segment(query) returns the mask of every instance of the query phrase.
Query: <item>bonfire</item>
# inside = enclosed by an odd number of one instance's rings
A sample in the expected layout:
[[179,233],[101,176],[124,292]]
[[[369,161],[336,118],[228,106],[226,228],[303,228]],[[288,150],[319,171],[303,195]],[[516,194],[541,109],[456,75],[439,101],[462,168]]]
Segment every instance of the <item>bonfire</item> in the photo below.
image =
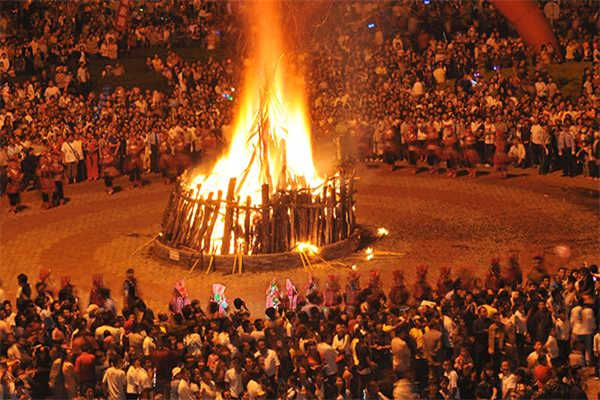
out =
[[188,248],[210,254],[244,254],[271,253],[291,251],[299,243],[310,243],[315,246],[322,246],[350,237],[354,223],[354,211],[352,179],[338,175],[322,178],[314,166],[302,69],[287,50],[281,29],[279,9],[280,3],[276,1],[260,1],[247,6],[248,20],[254,22],[250,66],[245,72],[239,105],[234,122],[228,149],[216,163],[209,174],[195,174],[192,169],[183,175],[171,196],[163,221],[162,243],[178,248]]

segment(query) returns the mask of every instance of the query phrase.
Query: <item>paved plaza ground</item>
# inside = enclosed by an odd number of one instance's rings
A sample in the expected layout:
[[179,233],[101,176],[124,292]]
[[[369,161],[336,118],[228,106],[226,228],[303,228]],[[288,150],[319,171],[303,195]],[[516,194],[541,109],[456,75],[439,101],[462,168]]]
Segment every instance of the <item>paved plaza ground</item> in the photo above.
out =
[[[532,170],[517,170],[512,178],[504,180],[491,174],[474,179],[463,177],[454,179],[422,173],[414,175],[402,168],[393,172],[384,167],[368,168],[362,166],[358,172],[357,214],[359,223],[389,229],[390,235],[374,244],[375,258],[368,262],[360,252],[340,262],[347,265],[356,265],[366,279],[368,270],[375,269],[381,271],[385,284],[391,282],[391,271],[402,268],[408,279],[413,280],[415,267],[421,264],[431,265],[429,280],[435,284],[441,266],[452,266],[455,274],[460,272],[484,276],[492,256],[504,261],[508,252],[519,252],[523,268],[527,270],[534,254],[545,253],[549,268],[556,268],[558,262],[552,251],[557,244],[568,244],[573,253],[570,265],[575,266],[584,261],[595,263],[600,262],[598,183],[584,178],[562,178],[558,173],[541,177]],[[117,181],[125,190],[113,196],[106,195],[101,183],[84,183],[67,186],[66,193],[70,200],[67,205],[51,210],[41,210],[39,192],[27,192],[23,197],[28,208],[16,216],[7,214],[4,201],[0,232],[1,276],[8,294],[14,295],[17,274],[25,271],[35,282],[40,266],[50,267],[57,285],[63,275],[68,275],[78,288],[86,305],[92,273],[102,273],[116,300],[121,301],[121,282],[128,267],[135,268],[144,298],[152,306],[163,309],[169,299],[173,283],[183,277],[192,296],[206,303],[211,282],[225,283],[229,297],[244,297],[255,314],[264,311],[264,294],[268,283],[273,277],[282,283],[288,276],[304,287],[307,275],[302,267],[234,276],[227,274],[228,266],[208,275],[198,270],[191,272],[186,268],[155,259],[146,250],[135,252],[161,230],[159,222],[171,188],[152,175],[147,185],[140,189],[130,189],[124,176]],[[316,274],[323,279],[333,271],[345,276],[349,268],[336,263],[317,267]]]

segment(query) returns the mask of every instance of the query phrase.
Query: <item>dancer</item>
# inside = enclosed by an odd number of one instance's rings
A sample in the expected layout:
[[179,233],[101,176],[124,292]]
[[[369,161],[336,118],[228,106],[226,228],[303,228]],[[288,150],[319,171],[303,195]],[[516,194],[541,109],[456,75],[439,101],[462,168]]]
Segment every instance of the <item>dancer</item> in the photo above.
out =
[[51,154],[51,163],[50,167],[53,177],[54,186],[54,190],[52,194],[52,206],[56,206],[67,203],[64,197],[64,189],[65,169],[61,161],[62,157],[62,152],[55,152]]
[[52,198],[54,190],[55,185],[54,185],[52,169],[51,168],[51,160],[48,154],[45,153],[41,155],[38,167],[36,173],[39,178],[41,187],[42,201],[42,209],[48,209],[53,206],[52,202]]
[[438,166],[440,158],[440,149],[438,135],[433,127],[429,127],[427,132],[426,147],[426,156],[427,162],[430,167],[430,173],[432,174],[438,171]]
[[476,177],[476,167],[479,162],[480,164],[480,158],[476,148],[476,138],[470,132],[465,140],[464,145],[465,143],[463,154],[464,152],[464,162],[468,172],[468,177]]
[[456,136],[451,128],[445,128],[443,134],[443,142],[444,146],[443,153],[443,157],[446,162],[447,172],[447,176],[454,178],[456,178],[457,174],[456,166],[459,158],[457,148],[456,150],[457,140]]
[[170,147],[166,141],[160,142],[160,154],[158,162],[159,168],[164,178],[165,184],[169,184],[174,182],[177,175],[177,169],[173,155],[171,153]]
[[86,168],[88,177],[88,181],[97,181],[99,178],[99,165],[98,146],[98,142],[96,138],[93,134],[89,133],[86,140],[85,144],[86,154]]
[[508,174],[507,168],[510,161],[506,152],[506,140],[505,133],[501,129],[497,129],[495,137],[495,151],[493,159],[493,163],[496,170],[502,178],[506,178]]
[[417,161],[420,156],[421,149],[420,149],[417,137],[416,127],[410,126],[407,131],[405,140],[408,145],[408,157],[407,157],[409,165],[413,166],[413,173],[416,174],[418,170]]
[[132,133],[129,138],[126,149],[127,154],[127,158],[126,162],[125,167],[129,174],[129,179],[131,183],[133,188],[138,188],[142,186],[141,174],[143,166],[142,156],[142,152],[144,149],[143,143]]
[[18,211],[18,207],[21,201],[20,192],[22,183],[24,176],[23,172],[21,170],[20,164],[16,156],[13,156],[8,164],[7,173],[7,181],[6,191],[9,201],[9,209],[8,211],[16,214]]
[[102,172],[103,177],[107,194],[112,195],[115,191],[113,187],[113,179],[118,176],[118,172],[114,165],[116,161],[115,157],[110,148],[107,146],[103,148],[101,160]]

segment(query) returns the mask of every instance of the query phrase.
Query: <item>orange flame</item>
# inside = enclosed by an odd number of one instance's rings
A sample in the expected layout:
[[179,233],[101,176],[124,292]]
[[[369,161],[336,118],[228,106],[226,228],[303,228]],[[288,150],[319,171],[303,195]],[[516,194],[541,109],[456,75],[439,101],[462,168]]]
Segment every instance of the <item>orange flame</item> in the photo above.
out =
[[[284,42],[278,1],[257,1],[245,3],[248,23],[257,24],[251,27],[252,58],[245,72],[243,88],[229,148],[224,156],[218,160],[209,176],[197,175],[187,182],[195,191],[195,195],[205,197],[211,192],[221,191],[226,194],[229,178],[237,178],[235,196],[241,200],[250,195],[253,205],[261,202],[261,186],[268,183],[272,193],[279,188],[286,189],[292,185],[315,188],[323,182],[314,168],[311,144],[311,137],[305,95],[305,84],[299,67],[292,64]],[[212,237],[213,247],[218,251],[223,236],[224,222],[222,214],[216,222]]]

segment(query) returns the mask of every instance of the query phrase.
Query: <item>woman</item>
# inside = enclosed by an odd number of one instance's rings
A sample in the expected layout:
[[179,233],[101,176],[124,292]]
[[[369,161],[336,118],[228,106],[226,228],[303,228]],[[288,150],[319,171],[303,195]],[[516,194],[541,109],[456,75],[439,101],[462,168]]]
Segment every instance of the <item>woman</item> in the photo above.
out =
[[115,191],[113,187],[113,179],[118,176],[118,172],[114,165],[116,161],[115,157],[111,150],[107,145],[103,148],[101,160],[102,172],[105,184],[106,191],[108,195],[112,195]]
[[24,176],[23,172],[21,170],[19,161],[14,157],[8,164],[7,173],[7,182],[6,191],[9,201],[9,211],[16,214],[18,211],[18,207],[21,201],[20,192],[22,183]]
[[99,178],[99,165],[98,146],[98,142],[94,135],[88,134],[85,144],[86,158],[85,158],[88,181],[97,181]]
[[505,133],[498,128],[495,137],[495,151],[493,159],[493,164],[496,170],[502,178],[506,178],[508,173],[507,168],[510,160],[506,152],[506,140]]
[[131,183],[133,188],[138,188],[142,186],[141,174],[143,166],[141,155],[142,151],[144,150],[144,146],[141,140],[140,140],[133,134],[131,134],[127,142],[126,150],[127,156],[125,167],[129,174],[129,179]]
[[50,168],[52,172],[53,176],[54,186],[54,190],[52,198],[52,205],[56,206],[67,203],[64,197],[64,189],[65,169],[61,161],[62,156],[62,152],[55,152],[52,156],[52,162]]
[[40,162],[38,167],[37,174],[39,178],[41,186],[42,200],[43,201],[42,206],[43,209],[48,209],[52,207],[51,200],[52,195],[54,191],[53,174],[51,168],[51,159],[46,155],[42,155]]

